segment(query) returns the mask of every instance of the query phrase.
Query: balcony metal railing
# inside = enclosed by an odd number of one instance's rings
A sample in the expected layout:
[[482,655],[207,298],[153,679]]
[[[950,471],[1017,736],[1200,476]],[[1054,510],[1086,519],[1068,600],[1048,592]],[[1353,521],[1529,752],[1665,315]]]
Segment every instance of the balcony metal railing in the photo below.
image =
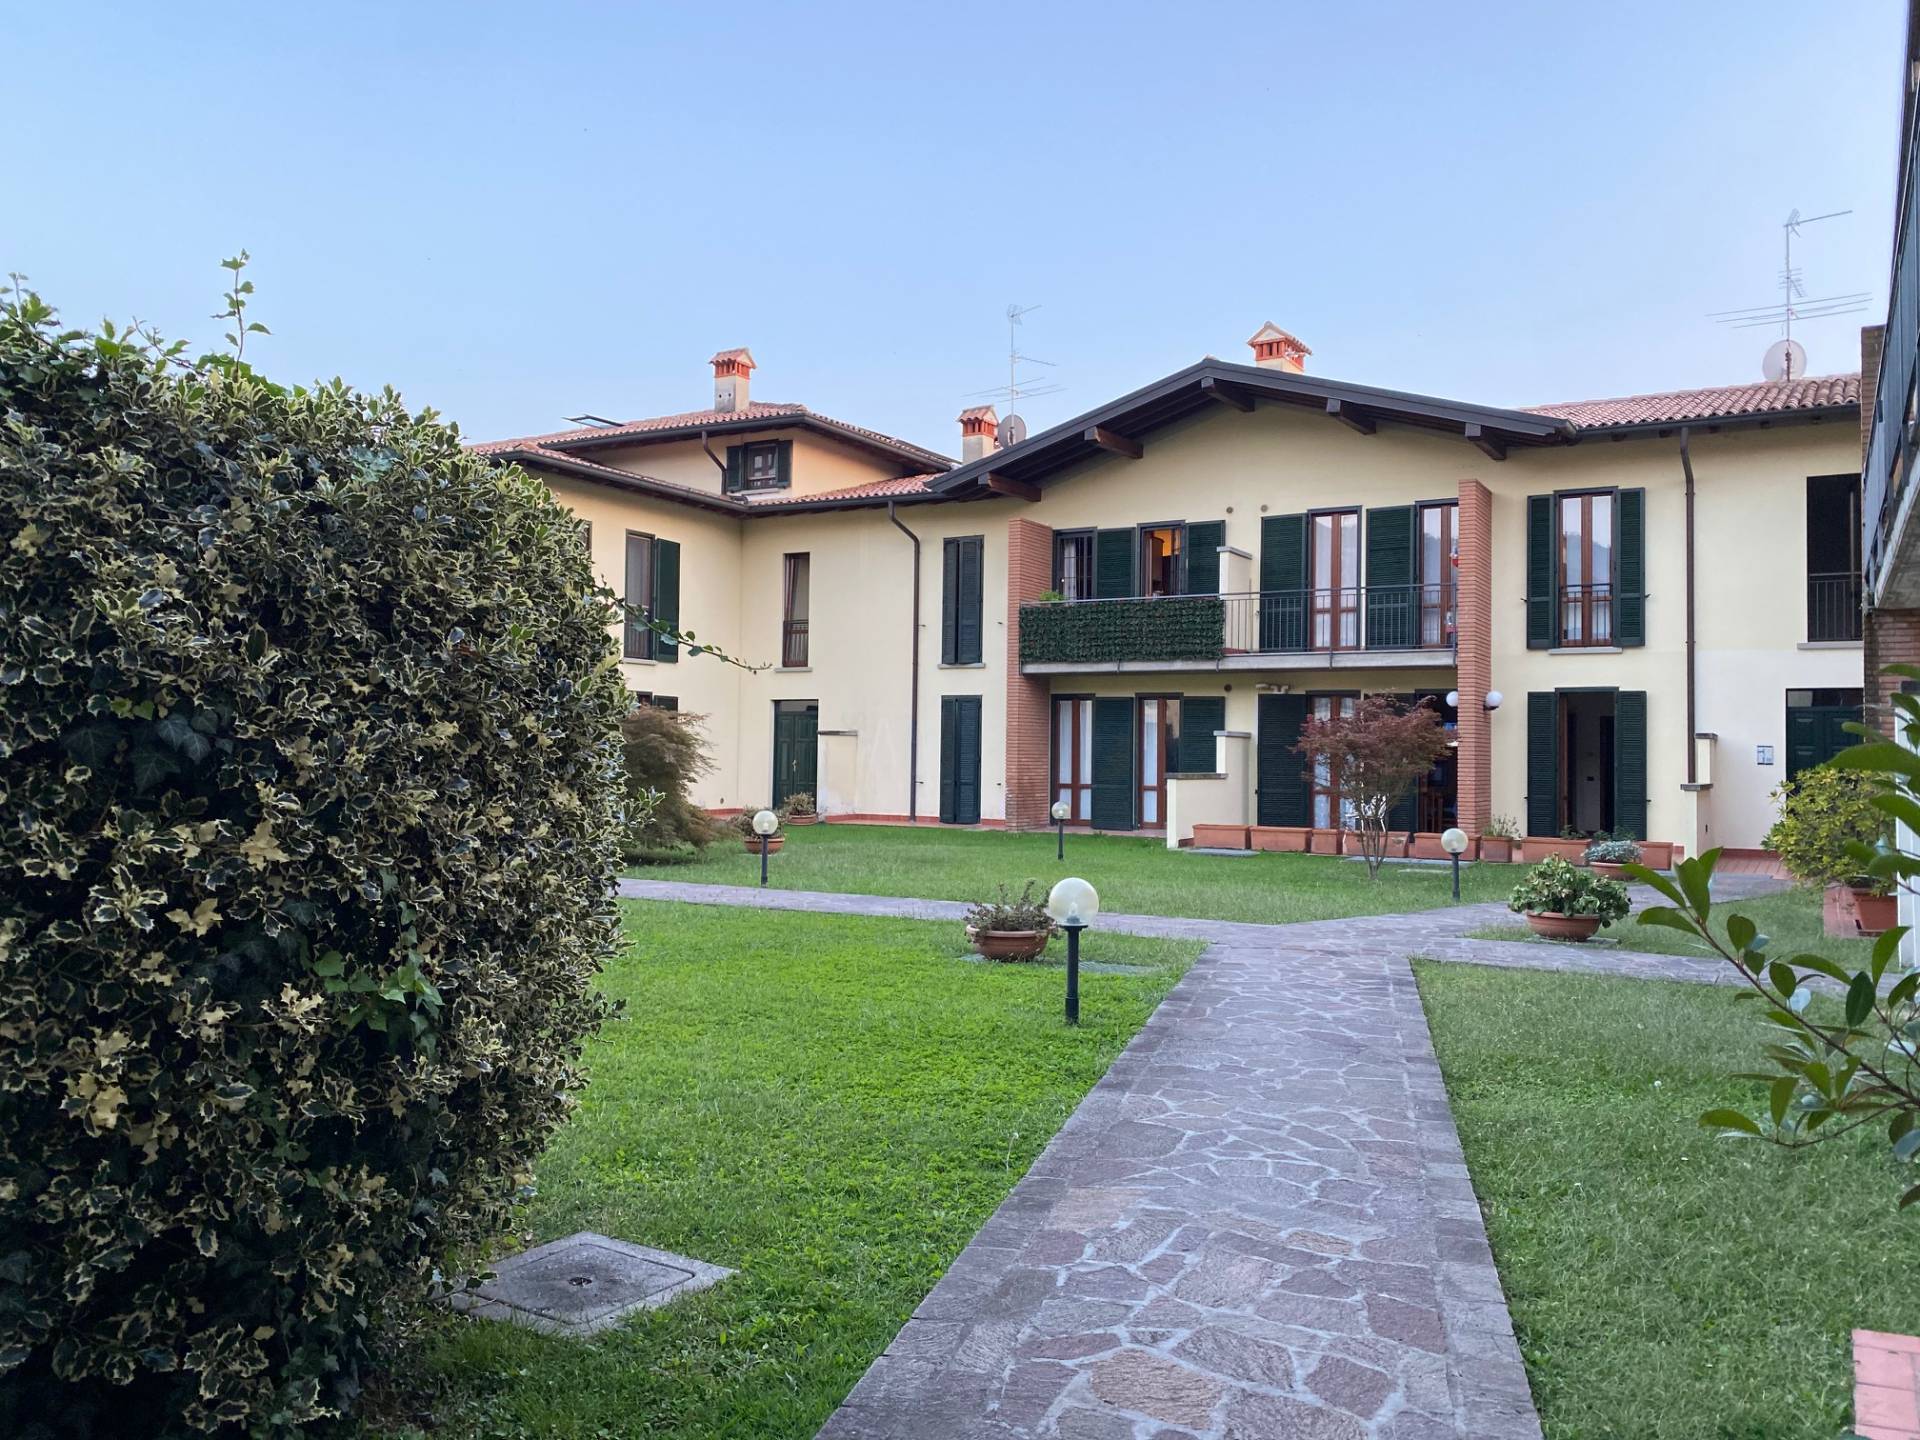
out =
[[1862,640],[1862,576],[1856,572],[1811,573],[1808,578],[1808,640],[1812,642],[1856,641]]
[[1611,583],[1562,586],[1560,593],[1559,645],[1563,647],[1610,646],[1616,644],[1614,624],[1614,593]]
[[1455,589],[1450,584],[1349,587],[1187,596],[1036,602],[1021,607],[1021,658],[1024,664],[1218,658],[1224,654],[1451,649],[1455,640]]
[[784,621],[782,635],[782,666],[786,668],[804,668],[808,663],[808,621]]

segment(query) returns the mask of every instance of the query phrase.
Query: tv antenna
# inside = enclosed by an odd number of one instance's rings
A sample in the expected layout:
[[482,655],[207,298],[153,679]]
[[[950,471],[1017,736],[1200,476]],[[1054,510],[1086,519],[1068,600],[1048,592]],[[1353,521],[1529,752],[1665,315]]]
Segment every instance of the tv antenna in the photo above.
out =
[[1053,368],[1055,363],[1026,354],[1019,348],[1018,335],[1024,316],[1042,307],[1038,305],[1024,306],[1009,304],[1005,313],[1009,331],[1008,371],[1009,379],[1006,385],[971,393],[968,398],[992,398],[1005,400],[1007,413],[1000,423],[998,434],[1002,448],[1019,443],[1027,434],[1027,423],[1016,411],[1022,396],[1030,398],[1058,393],[1068,387],[1041,376],[1020,373],[1023,365]]
[[1872,292],[1857,292],[1807,299],[1801,270],[1793,264],[1793,242],[1803,226],[1852,214],[1850,209],[1803,218],[1796,207],[1783,223],[1783,263],[1779,273],[1780,303],[1712,313],[1707,317],[1732,328],[1779,327],[1780,337],[1763,355],[1762,373],[1769,382],[1802,378],[1807,370],[1807,351],[1793,335],[1794,322],[1854,313],[1867,309]]

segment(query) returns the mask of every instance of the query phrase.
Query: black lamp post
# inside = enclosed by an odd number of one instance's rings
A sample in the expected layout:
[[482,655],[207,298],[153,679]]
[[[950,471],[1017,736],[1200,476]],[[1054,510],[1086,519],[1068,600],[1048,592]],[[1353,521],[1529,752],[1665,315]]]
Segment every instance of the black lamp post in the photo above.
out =
[[1094,887],[1083,879],[1069,877],[1058,882],[1049,893],[1047,912],[1066,933],[1068,946],[1065,1010],[1066,1024],[1077,1027],[1079,1021],[1079,942],[1081,933],[1098,913],[1099,899]]
[[752,827],[760,842],[760,885],[764,888],[768,883],[768,860],[770,839],[778,827],[778,818],[772,810],[762,809],[755,814],[752,821]]
[[1070,815],[1070,807],[1067,801],[1057,801],[1051,807],[1050,814],[1056,823],[1057,831],[1057,860],[1064,861],[1064,830],[1065,824]]
[[1460,870],[1461,856],[1467,847],[1468,838],[1464,830],[1457,827],[1451,827],[1440,836],[1441,845],[1451,858],[1452,876],[1452,898],[1456,903],[1461,899],[1460,880]]

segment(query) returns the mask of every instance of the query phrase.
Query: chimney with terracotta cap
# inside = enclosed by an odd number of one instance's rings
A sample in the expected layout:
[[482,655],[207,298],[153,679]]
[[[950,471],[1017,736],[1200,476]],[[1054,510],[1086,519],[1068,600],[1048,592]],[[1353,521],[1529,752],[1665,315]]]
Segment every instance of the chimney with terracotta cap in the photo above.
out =
[[714,410],[723,413],[745,413],[749,404],[749,386],[750,372],[756,365],[748,349],[741,347],[718,352],[711,360],[714,376]]
[[970,462],[981,458],[997,448],[998,417],[994,406],[987,405],[964,409],[958,417],[962,438],[962,463]]
[[1254,352],[1254,364],[1298,374],[1304,371],[1304,358],[1312,352],[1297,338],[1268,321],[1248,341]]

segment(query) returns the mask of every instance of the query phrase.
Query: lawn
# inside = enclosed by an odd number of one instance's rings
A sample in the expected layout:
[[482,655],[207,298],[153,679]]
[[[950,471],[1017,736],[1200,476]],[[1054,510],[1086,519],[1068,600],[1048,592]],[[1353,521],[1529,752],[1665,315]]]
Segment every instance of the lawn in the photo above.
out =
[[436,1314],[375,1396],[373,1435],[487,1437],[811,1437],[1202,948],[1098,932],[1086,939],[1085,960],[1141,969],[1083,975],[1081,1027],[1063,1024],[1061,967],[970,963],[955,925],[626,902],[623,909],[632,947],[604,980],[628,1008],[590,1049],[592,1081],[577,1115],[541,1163],[524,1227],[535,1243],[587,1228],[739,1269],[736,1277],[587,1343]]
[[1761,1067],[1759,1013],[1716,987],[1416,962],[1416,971],[1448,1090],[1548,1440],[1833,1440],[1849,1417],[1851,1327],[1920,1331],[1920,1220],[1895,1210],[1902,1187],[1881,1133],[1862,1132],[1803,1153],[1714,1137],[1696,1119],[1714,1105],[1750,1105],[1755,1087],[1726,1076]]
[[[1041,895],[1060,877],[1077,874],[1094,884],[1107,911],[1274,923],[1413,911],[1450,903],[1450,881],[1446,866],[1389,862],[1374,882],[1357,859],[1264,853],[1240,857],[1169,852],[1161,840],[1068,833],[1065,862],[1056,861],[1055,834],[830,824],[789,829],[784,849],[769,858],[770,885],[781,888],[959,900],[991,898],[1003,882],[1015,893],[1030,878]],[[642,878],[757,885],[759,861],[728,834],[692,864],[631,871]],[[1461,869],[1464,900],[1504,900],[1522,873],[1521,866],[1469,865]]]
[[[1768,953],[1786,958],[1801,953],[1817,953],[1853,970],[1867,964],[1873,942],[1862,939],[1830,939],[1823,932],[1821,893],[1813,889],[1799,889],[1744,899],[1715,902],[1714,915],[1717,933],[1724,939],[1724,920],[1735,912],[1750,917],[1771,940]],[[1714,953],[1698,938],[1666,927],[1640,924],[1635,916],[1601,929],[1596,938],[1613,941],[1621,948],[1654,953],[1710,957]],[[1523,941],[1544,944],[1567,944],[1537,938],[1517,915],[1513,922],[1468,932],[1470,938]]]

